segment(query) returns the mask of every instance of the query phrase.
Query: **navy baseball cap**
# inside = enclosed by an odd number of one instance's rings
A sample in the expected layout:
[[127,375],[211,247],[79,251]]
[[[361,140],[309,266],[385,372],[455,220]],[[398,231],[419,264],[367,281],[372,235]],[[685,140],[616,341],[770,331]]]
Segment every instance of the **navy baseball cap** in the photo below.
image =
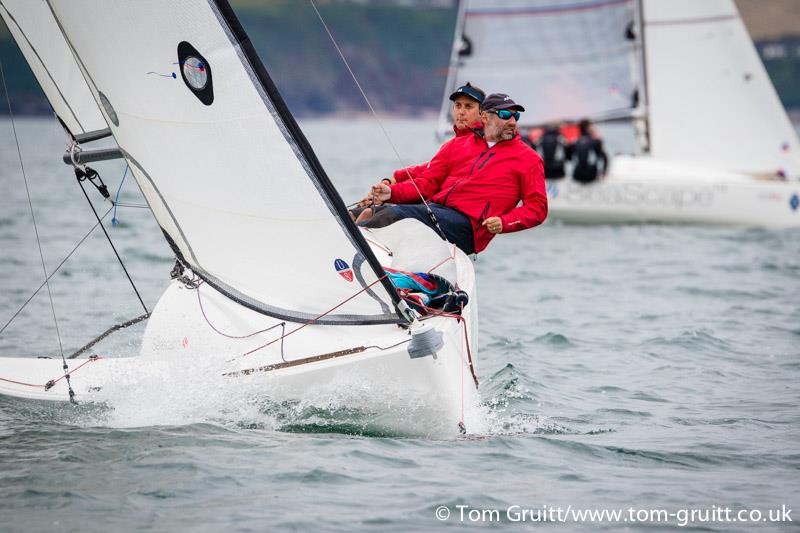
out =
[[501,93],[492,93],[484,99],[481,105],[481,111],[498,110],[514,110],[524,112],[525,108],[517,103],[508,95]]
[[485,93],[481,90],[473,86],[469,83],[460,87],[449,96],[450,101],[454,101],[459,96],[463,95],[472,98],[480,104],[484,101]]

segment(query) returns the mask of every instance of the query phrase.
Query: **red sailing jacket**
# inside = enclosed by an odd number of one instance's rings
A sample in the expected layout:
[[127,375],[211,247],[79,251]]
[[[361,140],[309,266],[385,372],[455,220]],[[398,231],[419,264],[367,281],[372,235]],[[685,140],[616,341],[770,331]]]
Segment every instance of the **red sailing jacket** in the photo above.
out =
[[[416,179],[420,178],[422,174],[435,160],[431,160],[431,162],[396,170],[394,171],[393,176],[397,184],[408,180],[411,178]],[[452,127],[456,137],[444,143],[440,149],[440,153],[443,150],[449,150],[449,146],[455,139],[473,133],[471,128],[478,129],[482,128],[482,122],[478,121],[468,127],[458,129],[454,126]],[[437,161],[442,162],[441,158]]]
[[[542,223],[546,218],[548,209],[542,160],[538,154],[523,142],[518,134],[508,141],[500,141],[490,148],[481,135],[475,134],[453,138],[445,161],[434,166],[435,157],[428,168],[415,181],[417,188],[410,182],[396,184],[391,186],[392,193],[389,201],[393,203],[419,203],[418,189],[427,200],[452,208],[466,215],[472,223],[474,243],[476,253],[483,251],[494,236],[482,224],[488,217],[499,216],[502,221],[502,233],[508,233],[530,228]],[[441,170],[446,167],[449,171],[443,175]]]

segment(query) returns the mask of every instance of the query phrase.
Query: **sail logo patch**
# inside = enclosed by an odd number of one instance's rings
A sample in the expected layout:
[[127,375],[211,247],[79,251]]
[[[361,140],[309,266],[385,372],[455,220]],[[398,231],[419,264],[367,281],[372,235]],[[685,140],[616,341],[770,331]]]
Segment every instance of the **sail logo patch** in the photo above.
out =
[[349,265],[344,260],[340,259],[336,259],[334,262],[334,266],[336,270],[339,274],[343,278],[349,282],[352,282],[354,278],[353,272]]
[[789,204],[792,210],[793,211],[797,211],[798,207],[800,207],[800,195],[799,197],[797,193],[794,193],[790,199]]

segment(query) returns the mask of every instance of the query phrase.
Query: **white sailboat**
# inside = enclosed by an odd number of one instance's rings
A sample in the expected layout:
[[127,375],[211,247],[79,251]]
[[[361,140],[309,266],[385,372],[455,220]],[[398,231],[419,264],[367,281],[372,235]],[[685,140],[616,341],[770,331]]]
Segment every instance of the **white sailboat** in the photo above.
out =
[[[308,393],[328,390],[341,398],[355,382],[368,390],[350,407],[378,417],[377,426],[398,432],[451,433],[464,428],[466,410],[478,402],[471,346],[476,343],[477,311],[474,272],[469,258],[416,221],[404,221],[380,230],[362,231],[353,224],[342,201],[291,114],[227,1],[155,0],[136,2],[97,0],[0,0],[0,12],[73,143],[66,160],[81,170],[86,162],[116,155],[123,157],[176,257],[175,277],[149,317],[139,357],[125,359],[105,356],[76,359],[48,358],[0,357],[0,394],[35,400],[105,401],[118,385],[157,374],[162,380],[194,368],[204,375],[205,385],[241,383],[243,389],[279,402],[301,400]],[[470,301],[456,313],[435,312],[422,316],[408,306],[387,275],[385,268],[436,274],[467,294]],[[118,150],[87,150],[80,145],[108,135],[117,143]]]
[[[548,182],[550,217],[579,222],[662,222],[749,225],[780,228],[800,226],[800,143],[732,0],[466,0],[461,3],[446,95],[468,79],[493,91],[507,92],[527,107],[521,127],[540,126],[551,121],[576,121],[585,116],[597,122],[627,123],[636,142],[632,155],[613,156],[606,178],[586,186],[567,179]],[[445,131],[447,115],[443,104],[439,131]]]

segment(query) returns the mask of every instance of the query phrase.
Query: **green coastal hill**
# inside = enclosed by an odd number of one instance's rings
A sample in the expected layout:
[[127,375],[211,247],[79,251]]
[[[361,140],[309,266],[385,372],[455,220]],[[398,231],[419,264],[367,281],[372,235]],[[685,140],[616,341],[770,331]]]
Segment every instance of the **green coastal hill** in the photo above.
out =
[[[454,31],[456,12],[455,8],[407,7],[396,5],[367,5],[352,3],[327,3],[319,5],[320,13],[362,87],[378,112],[411,114],[438,108],[442,94]],[[319,113],[368,110],[364,99],[317,15],[308,2],[269,2],[240,1],[233,3],[248,34],[291,108],[303,113]]]
[[[317,0],[318,7],[358,80],[377,112],[408,115],[438,111],[445,81],[456,17],[455,2],[366,0],[350,1]],[[368,112],[368,107],[310,3],[297,0],[231,0],[234,8],[291,109],[299,116]],[[800,114],[800,27],[787,22],[778,26],[774,20],[790,20],[795,0],[739,0],[738,4],[776,87],[786,107]],[[0,55],[10,96],[15,114],[50,113],[50,108],[6,28],[0,22]],[[0,114],[9,113],[5,105],[0,105]]]
[[[389,4],[373,5],[318,1],[319,10],[376,111],[383,113],[410,114],[438,109],[445,81],[455,23],[456,11],[454,7],[413,7]],[[299,116],[349,112],[368,112],[368,107],[315,12],[309,2],[273,0],[269,2],[250,0],[233,0],[232,5],[270,73],[291,109]],[[50,108],[8,30],[0,19],[0,55],[15,114],[50,113]],[[8,112],[5,104],[0,106],[0,114]]]

